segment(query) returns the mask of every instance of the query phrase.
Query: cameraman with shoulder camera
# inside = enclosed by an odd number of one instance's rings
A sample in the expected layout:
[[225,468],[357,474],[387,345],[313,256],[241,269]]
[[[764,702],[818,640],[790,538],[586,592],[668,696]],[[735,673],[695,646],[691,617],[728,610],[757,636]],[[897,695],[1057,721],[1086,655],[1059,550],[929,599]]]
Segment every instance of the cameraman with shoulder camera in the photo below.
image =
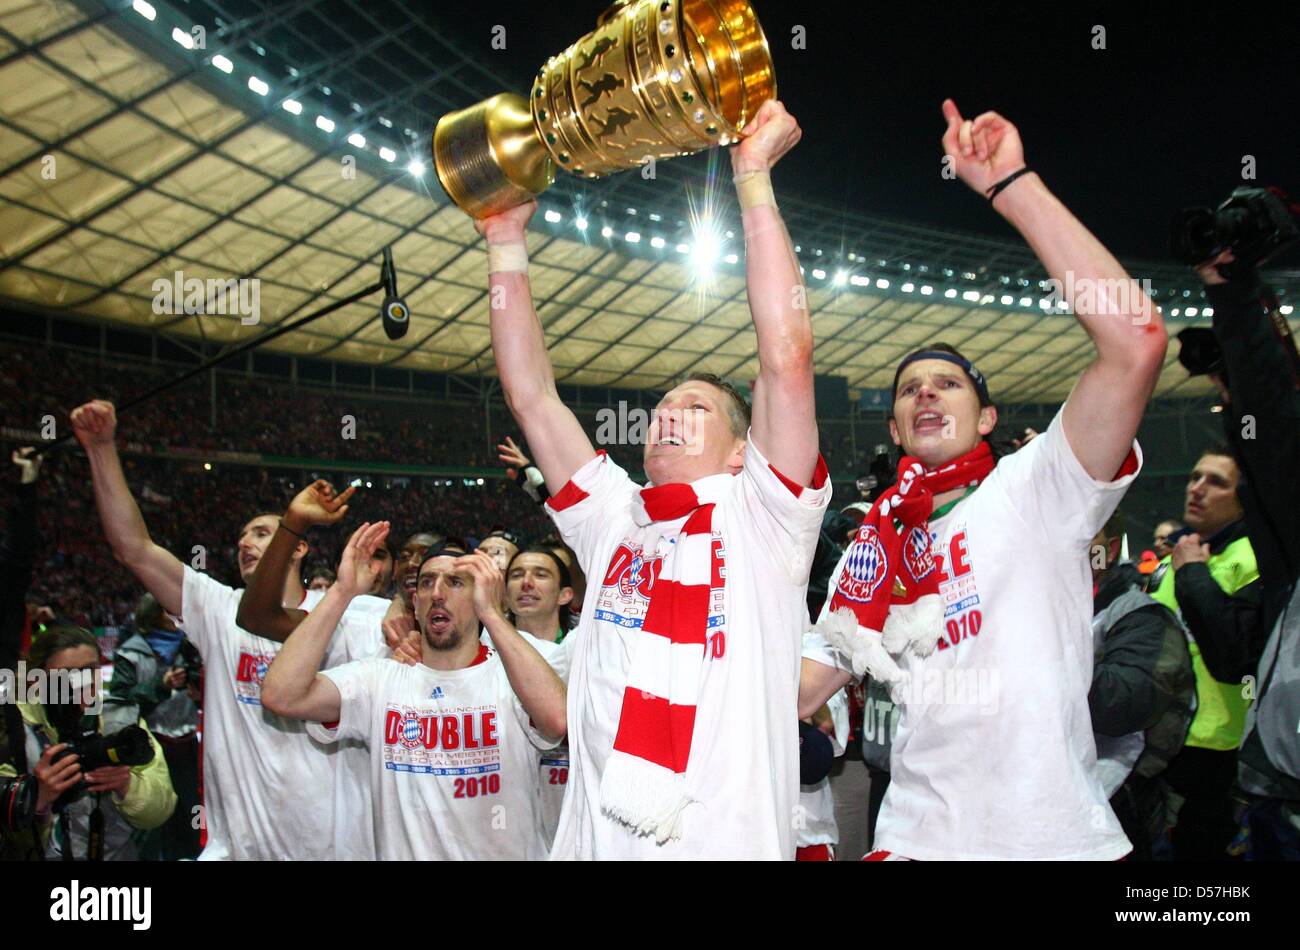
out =
[[[25,755],[38,784],[35,816],[46,859],[131,860],[137,857],[132,832],[159,827],[171,814],[177,801],[160,747],[145,727],[110,723],[111,715],[86,717],[86,707],[94,708],[97,685],[89,686],[101,663],[98,642],[92,633],[72,624],[54,624],[33,639],[28,669],[44,671],[43,683],[41,703],[16,703],[24,724]],[[78,683],[71,697],[55,683],[64,678]],[[13,774],[13,766],[0,764],[0,775]],[[136,764],[110,764],[111,760]]]
[[1216,678],[1235,681],[1254,676],[1254,696],[1238,757],[1237,786],[1247,794],[1252,855],[1257,859],[1300,859],[1300,748],[1295,740],[1300,714],[1300,599],[1297,595],[1297,577],[1300,573],[1300,506],[1296,505],[1294,481],[1300,466],[1300,355],[1274,294],[1262,284],[1256,268],[1300,240],[1300,208],[1273,189],[1237,189],[1217,211],[1190,212],[1184,222],[1194,224],[1198,214],[1203,228],[1184,227],[1175,248],[1185,262],[1197,264],[1213,314],[1213,345],[1198,366],[1179,356],[1192,372],[1209,372],[1224,398],[1224,428],[1242,471],[1238,493],[1262,584],[1262,620],[1267,643],[1238,641],[1202,645],[1208,665],[1213,658]]
[[[13,486],[5,533],[0,540],[0,670],[15,675],[29,616],[25,600],[32,574],[36,545],[36,481],[42,464],[39,457],[31,457],[32,448],[26,447],[12,453],[12,460],[20,472],[19,483]],[[0,840],[0,855],[5,859],[19,858],[34,847],[29,830],[36,799],[36,786],[23,753],[23,723],[12,697],[6,693],[14,680],[0,681]]]

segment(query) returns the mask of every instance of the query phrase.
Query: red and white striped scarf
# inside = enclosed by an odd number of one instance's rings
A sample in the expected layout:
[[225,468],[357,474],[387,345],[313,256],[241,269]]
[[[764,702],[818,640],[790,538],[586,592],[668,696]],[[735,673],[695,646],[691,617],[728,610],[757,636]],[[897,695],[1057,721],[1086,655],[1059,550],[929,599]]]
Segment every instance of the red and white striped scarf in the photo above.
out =
[[712,531],[715,505],[731,488],[733,475],[712,475],[688,484],[682,483],[643,488],[633,502],[633,515],[639,527],[686,518],[650,587],[650,598],[631,659],[615,741],[601,780],[602,811],[641,834],[654,836],[659,843],[681,837],[680,812],[691,802],[685,782],[696,721],[696,712],[703,670],[713,567]]

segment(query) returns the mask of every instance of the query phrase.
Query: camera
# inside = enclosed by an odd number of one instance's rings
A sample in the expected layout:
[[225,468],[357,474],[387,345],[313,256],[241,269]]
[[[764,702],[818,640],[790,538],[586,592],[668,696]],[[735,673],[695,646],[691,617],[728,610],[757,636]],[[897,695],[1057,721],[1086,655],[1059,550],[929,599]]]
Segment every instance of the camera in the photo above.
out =
[[1180,331],[1177,336],[1180,346],[1178,361],[1193,376],[1215,373],[1223,375],[1225,367],[1222,349],[1212,329],[1201,327],[1189,327]]
[[[111,734],[101,735],[98,729],[98,717],[83,715],[79,704],[51,704],[46,707],[51,724],[68,747],[52,760],[57,762],[69,755],[77,755],[82,774],[107,766],[134,766],[147,764],[154,759],[154,749],[147,732],[137,724],[130,724]],[[57,804],[65,805],[83,798],[88,788],[83,780],[64,792]]]
[[1224,267],[1224,277],[1230,276],[1232,271],[1256,268],[1300,240],[1300,206],[1293,204],[1278,188],[1239,187],[1217,208],[1186,208],[1174,216],[1171,227],[1172,251],[1178,261],[1191,265],[1200,264],[1227,250],[1232,250],[1235,262]]
[[38,800],[38,782],[34,776],[25,774],[14,777],[0,777],[0,835],[8,832],[24,830],[32,825]]

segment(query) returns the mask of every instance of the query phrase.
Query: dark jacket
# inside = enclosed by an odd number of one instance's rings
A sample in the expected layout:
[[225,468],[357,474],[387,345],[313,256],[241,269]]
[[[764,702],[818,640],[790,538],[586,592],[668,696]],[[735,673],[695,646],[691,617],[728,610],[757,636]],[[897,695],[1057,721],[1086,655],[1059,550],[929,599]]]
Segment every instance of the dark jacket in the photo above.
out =
[[1270,629],[1289,597],[1289,588],[1300,574],[1300,506],[1297,502],[1296,474],[1300,471],[1300,363],[1293,341],[1280,335],[1272,322],[1268,296],[1256,279],[1206,287],[1206,296],[1213,308],[1213,329],[1221,347],[1231,401],[1223,415],[1226,435],[1237,454],[1245,480],[1238,491],[1263,585],[1263,617],[1265,630]]
[[[36,483],[13,485],[5,533],[0,539],[0,668],[15,670],[26,621],[26,595],[32,575],[36,546]],[[15,773],[29,773],[31,764],[26,759],[25,727],[14,697],[5,697],[0,704],[0,768]],[[5,861],[39,855],[39,838],[29,831],[3,835],[3,850],[0,855]]]
[[[1239,683],[1243,677],[1254,673],[1271,626],[1266,616],[1263,578],[1251,582],[1231,592],[1225,591],[1204,562],[1191,562],[1183,565],[1174,575],[1174,592],[1184,622],[1195,638],[1207,670],[1218,682]],[[1248,536],[1258,565],[1258,549],[1243,520],[1228,526],[1207,540],[1212,555],[1219,554],[1230,545]]]
[[[0,540],[0,668],[15,670],[26,620],[26,595],[32,575],[36,548],[36,483],[13,486],[5,533]],[[21,719],[12,701],[6,701],[0,721],[0,762],[11,761],[13,751],[18,753],[18,764],[22,765]],[[18,742],[13,749],[9,748],[10,731]]]
[[[1118,565],[1105,576],[1094,598],[1094,615],[1107,622],[1100,634],[1089,703],[1094,732],[1102,736],[1120,737],[1139,732],[1145,732],[1145,748],[1134,770],[1147,778],[1159,773],[1182,746],[1192,717],[1191,709],[1196,690],[1191,660],[1182,626],[1171,611],[1141,592],[1141,576],[1132,565]],[[1133,601],[1111,622],[1108,609],[1125,598]]]
[[25,599],[32,575],[36,548],[36,483],[13,486],[5,533],[0,540],[0,668],[14,668],[26,619]]
[[[1222,351],[1231,402],[1224,414],[1225,432],[1238,457],[1244,478],[1239,491],[1262,582],[1261,611],[1265,633],[1273,630],[1300,577],[1300,506],[1297,502],[1296,474],[1300,469],[1300,355],[1284,324],[1276,325],[1272,297],[1261,285],[1256,274],[1247,279],[1206,287],[1207,299],[1213,309],[1213,329]],[[1258,732],[1250,720],[1239,754],[1239,782],[1257,792],[1300,802],[1300,780],[1275,768],[1266,754]],[[1274,669],[1258,671],[1257,704],[1269,689],[1300,690],[1296,682],[1273,682]],[[1281,643],[1280,650],[1295,652],[1297,644]]]

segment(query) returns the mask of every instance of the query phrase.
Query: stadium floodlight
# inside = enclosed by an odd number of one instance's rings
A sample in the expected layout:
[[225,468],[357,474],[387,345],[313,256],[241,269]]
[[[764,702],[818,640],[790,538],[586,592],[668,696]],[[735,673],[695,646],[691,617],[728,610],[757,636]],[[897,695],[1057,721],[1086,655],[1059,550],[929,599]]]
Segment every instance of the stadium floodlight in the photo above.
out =
[[975,302],[980,300],[980,295],[978,291],[966,291],[961,294],[963,299],[970,302]]
[[658,222],[662,220],[662,216],[660,214],[651,212],[649,215],[649,219],[654,222]]
[[826,272],[822,269],[818,268],[814,268],[811,273],[813,278],[819,280],[823,280],[826,276]]
[[625,240],[629,243],[639,243],[641,239],[641,236],[639,232],[631,231],[625,234]]
[[1023,307],[1031,307],[1033,303],[1032,299],[1027,297],[1022,297],[1019,301],[1019,305]]
[[1197,316],[1198,312],[1198,308],[1194,307],[1188,307],[1185,312],[1187,317],[1193,317]]
[[719,233],[713,228],[711,221],[703,220],[694,230],[692,243],[694,250],[692,262],[697,278],[707,281],[712,277],[714,268],[722,256],[723,246]]
[[292,99],[286,99],[282,104],[283,109],[295,115],[300,115],[303,110],[303,106],[299,101]]
[[426,166],[418,160],[411,160],[407,166],[407,171],[411,174],[417,177],[422,177],[426,170]]
[[925,296],[928,296],[932,294],[934,289],[931,285],[922,285],[920,289],[920,293]]
[[318,115],[315,122],[316,127],[327,133],[333,133],[336,124],[330,119],[322,115]]
[[394,162],[397,157],[397,153],[393,150],[385,146],[380,148],[379,151],[380,157],[387,162]]
[[657,249],[662,249],[665,245],[665,241],[661,236],[656,236],[651,239],[651,246]]
[[602,237],[606,238],[610,238],[613,234],[613,230],[611,226],[606,225],[602,227],[601,232]]
[[1209,317],[1213,316],[1213,308],[1204,308],[1201,312],[1203,316]]
[[854,275],[850,277],[849,281],[851,285],[861,287],[869,287],[871,283],[870,278],[860,275]]
[[211,64],[215,67],[228,74],[233,73],[233,62],[225,56],[221,54],[217,54],[212,57]]
[[588,220],[584,217],[580,216],[575,218],[574,225],[578,230],[586,232],[588,225]]
[[260,96],[266,96],[269,92],[269,85],[263,80],[256,76],[250,76],[248,80],[248,87]]
[[957,296],[957,291],[953,288],[948,288],[944,294],[945,298],[952,299]]
[[560,223],[562,221],[562,217],[561,213],[553,209],[548,209],[544,214],[544,219],[548,222],[554,224]]
[[883,290],[890,288],[890,282],[886,279],[880,278],[876,280],[876,287]]
[[182,30],[178,27],[174,27],[171,36],[174,41],[188,50],[192,50],[194,47],[193,37],[188,33]]
[[353,132],[347,136],[347,142],[356,148],[361,149],[365,148],[366,142],[365,136],[358,132]]
[[1280,308],[1280,314],[1289,316],[1293,311],[1293,307],[1290,305],[1285,305]]
[[1014,300],[1013,296],[1007,295],[1003,295],[1000,299],[1000,303],[1005,306],[1009,306],[1013,304]]
[[683,255],[689,254],[691,249],[689,244],[685,243],[678,243],[675,248],[676,252]]
[[1180,312],[1179,308],[1175,308],[1171,310],[1171,316],[1178,317]]
[[907,282],[901,285],[901,290],[905,293],[911,293],[915,290],[915,285],[910,282]]
[[726,255],[723,259],[725,263],[733,265],[739,263],[739,258],[737,254],[733,253]]
[[144,0],[133,0],[132,6],[133,10],[146,19],[150,21],[154,20],[156,16],[156,10],[152,5]]

